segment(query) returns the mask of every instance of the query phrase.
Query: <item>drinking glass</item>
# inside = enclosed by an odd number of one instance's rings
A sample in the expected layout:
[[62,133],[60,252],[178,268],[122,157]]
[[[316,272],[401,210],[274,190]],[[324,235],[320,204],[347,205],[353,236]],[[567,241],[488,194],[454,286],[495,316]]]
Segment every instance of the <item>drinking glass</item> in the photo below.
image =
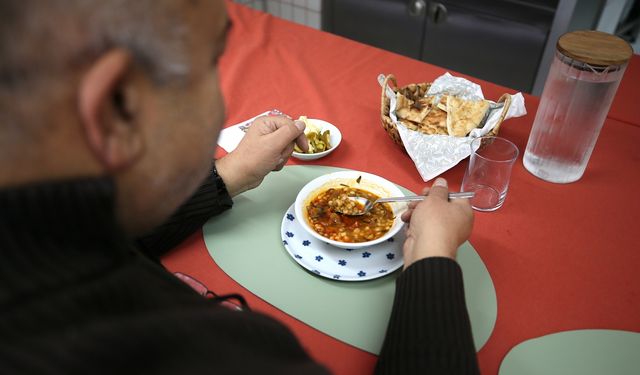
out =
[[472,191],[476,194],[471,200],[472,207],[479,211],[495,211],[503,205],[507,194],[512,168],[518,156],[519,151],[515,144],[501,137],[485,136],[474,139],[470,144],[471,154],[468,167],[463,179],[461,191]]

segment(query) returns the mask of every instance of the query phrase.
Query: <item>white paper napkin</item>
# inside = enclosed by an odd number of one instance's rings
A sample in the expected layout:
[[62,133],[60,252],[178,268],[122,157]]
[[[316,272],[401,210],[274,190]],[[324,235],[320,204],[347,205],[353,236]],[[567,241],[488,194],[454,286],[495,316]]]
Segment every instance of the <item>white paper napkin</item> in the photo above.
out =
[[276,109],[267,111],[253,117],[240,123],[230,126],[222,130],[217,141],[218,145],[228,152],[235,150],[245,134],[246,130],[256,118],[263,116],[267,116],[282,115],[283,113]]

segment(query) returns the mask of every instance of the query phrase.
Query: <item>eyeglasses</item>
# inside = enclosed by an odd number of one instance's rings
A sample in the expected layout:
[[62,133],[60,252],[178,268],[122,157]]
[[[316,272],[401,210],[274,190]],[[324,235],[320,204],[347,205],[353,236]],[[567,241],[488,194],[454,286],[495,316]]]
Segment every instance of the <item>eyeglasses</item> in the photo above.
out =
[[174,272],[174,276],[185,283],[202,296],[227,308],[238,311],[251,311],[244,297],[238,294],[219,295],[209,290],[206,285],[194,278],[181,272]]

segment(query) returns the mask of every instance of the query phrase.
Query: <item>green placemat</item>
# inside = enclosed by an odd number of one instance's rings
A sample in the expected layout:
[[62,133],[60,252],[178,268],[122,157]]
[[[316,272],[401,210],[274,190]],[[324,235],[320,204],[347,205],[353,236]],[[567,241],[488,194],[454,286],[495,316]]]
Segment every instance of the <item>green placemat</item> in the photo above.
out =
[[[375,280],[359,282],[342,282],[327,279],[310,274],[294,261],[283,248],[280,230],[282,219],[300,189],[313,178],[343,169],[330,167],[308,166],[287,166],[282,171],[268,175],[260,187],[236,197],[233,209],[209,221],[203,228],[205,242],[210,255],[227,274],[244,287],[279,309],[326,334],[373,354],[378,354],[382,344],[395,292],[395,282],[398,272]],[[496,295],[491,279],[481,259],[469,243],[465,243],[459,251],[458,260],[464,272],[465,291],[476,347],[479,351],[493,331],[497,313]],[[401,188],[407,194],[412,194],[407,189]]]
[[640,333],[614,330],[577,330],[557,333],[526,341],[518,345],[509,352],[501,364],[499,375],[564,375],[569,374],[592,375],[634,375],[640,373]]

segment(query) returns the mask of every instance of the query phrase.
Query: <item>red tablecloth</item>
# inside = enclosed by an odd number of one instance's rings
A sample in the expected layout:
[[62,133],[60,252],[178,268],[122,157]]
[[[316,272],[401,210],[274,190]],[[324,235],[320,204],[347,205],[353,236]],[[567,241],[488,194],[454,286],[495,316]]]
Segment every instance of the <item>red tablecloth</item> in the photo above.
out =
[[[636,93],[640,68],[637,57],[630,68],[599,139],[584,177],[576,183],[564,185],[547,183],[534,177],[523,168],[521,156],[514,169],[508,197],[503,207],[495,213],[477,213],[471,242],[486,264],[496,288],[498,303],[498,316],[494,332],[478,356],[483,374],[497,374],[501,360],[511,348],[527,339],[559,331],[586,328],[608,328],[640,332],[640,254],[636,229],[640,220],[640,200],[637,196],[640,180],[640,122],[637,105],[630,96]],[[356,169],[378,174],[418,192],[425,185],[408,156],[388,138],[380,123],[380,88],[376,80],[378,73],[394,73],[401,84],[429,81],[444,73],[444,69],[288,22],[230,3],[229,11],[233,24],[227,51],[219,68],[228,111],[227,124],[234,124],[269,109],[277,108],[293,116],[306,115],[331,121],[343,131],[343,142],[334,153],[313,163]],[[285,314],[253,295],[227,276],[207,254],[201,233],[197,233],[162,260],[170,270],[184,272],[196,277],[218,293],[241,292],[253,307],[275,317],[291,327],[311,354],[338,374],[369,374],[375,363],[375,356],[333,339]],[[504,122],[500,135],[514,141],[523,152],[538,104],[537,98],[525,94],[528,116]],[[502,93],[514,91],[471,77],[466,77],[481,84],[486,97],[496,100]],[[454,189],[459,188],[466,161],[444,174]]]
[[640,127],[640,107],[638,103],[640,102],[640,55],[635,54],[632,58],[625,72],[624,78],[619,87],[610,110],[608,117],[635,125]]

